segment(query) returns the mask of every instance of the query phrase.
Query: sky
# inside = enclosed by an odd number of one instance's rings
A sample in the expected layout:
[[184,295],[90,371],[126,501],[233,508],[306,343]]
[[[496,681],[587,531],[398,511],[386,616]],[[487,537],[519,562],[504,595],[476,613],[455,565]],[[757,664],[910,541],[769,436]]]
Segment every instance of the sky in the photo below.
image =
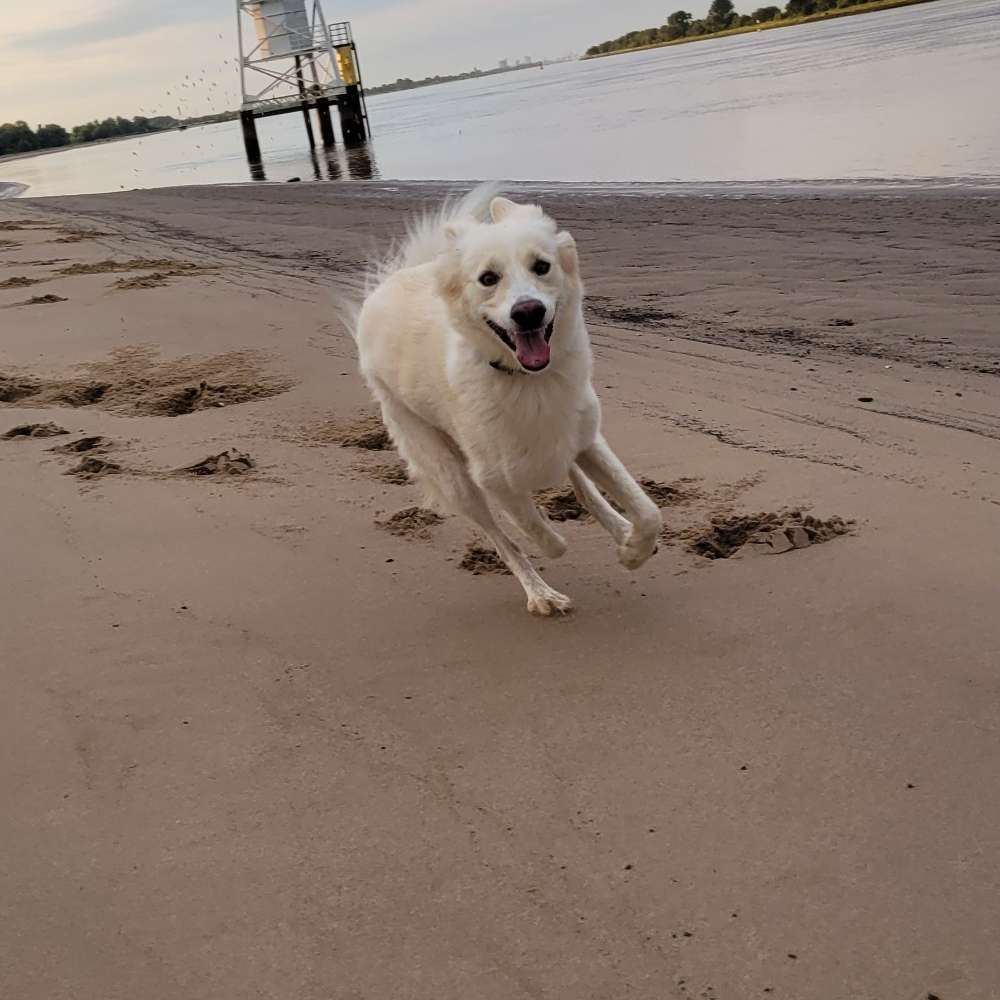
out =
[[[240,102],[236,34],[235,0],[40,0],[34,3],[10,3],[0,23],[0,122],[22,119],[32,125],[53,122],[70,126],[99,117],[166,114],[188,117],[237,108]],[[370,86],[404,77],[416,78],[494,66],[501,58],[555,58],[584,51],[588,46],[631,30],[663,23],[675,0],[453,0],[323,0],[327,21],[351,21],[366,84]],[[709,0],[682,4],[697,17],[705,13]]]

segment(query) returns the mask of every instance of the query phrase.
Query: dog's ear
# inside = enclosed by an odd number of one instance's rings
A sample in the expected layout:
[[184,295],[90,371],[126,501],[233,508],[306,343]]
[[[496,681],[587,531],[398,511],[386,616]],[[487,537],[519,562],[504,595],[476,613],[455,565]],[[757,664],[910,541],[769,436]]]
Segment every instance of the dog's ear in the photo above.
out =
[[435,277],[439,294],[447,301],[457,301],[461,297],[463,284],[460,263],[460,256],[458,250],[453,250],[440,256],[435,269]]
[[445,239],[452,245],[456,244],[468,228],[466,223],[459,221],[454,221],[445,225],[444,230]]
[[575,240],[569,232],[564,231],[557,233],[556,240],[560,264],[564,272],[575,277],[579,271],[577,250]]
[[507,215],[518,207],[513,201],[503,197],[496,197],[491,201],[490,208],[490,215],[494,223],[500,223]]

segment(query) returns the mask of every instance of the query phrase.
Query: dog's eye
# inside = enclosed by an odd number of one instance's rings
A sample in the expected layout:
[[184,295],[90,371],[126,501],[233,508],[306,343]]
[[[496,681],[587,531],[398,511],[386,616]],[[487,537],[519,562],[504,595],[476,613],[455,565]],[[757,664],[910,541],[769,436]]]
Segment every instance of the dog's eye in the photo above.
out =
[[493,271],[484,271],[479,277],[479,283],[485,287],[492,287],[498,284],[500,280],[500,275]]
[[539,259],[535,261],[532,267],[533,273],[539,276],[545,276],[551,271],[551,265],[547,260]]

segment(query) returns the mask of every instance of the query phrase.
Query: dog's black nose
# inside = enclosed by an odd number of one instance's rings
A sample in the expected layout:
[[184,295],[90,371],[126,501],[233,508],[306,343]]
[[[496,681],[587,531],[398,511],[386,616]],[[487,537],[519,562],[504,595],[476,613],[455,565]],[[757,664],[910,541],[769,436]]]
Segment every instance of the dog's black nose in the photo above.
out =
[[511,319],[521,330],[537,330],[544,324],[546,313],[546,308],[544,304],[536,299],[524,299],[516,303],[511,310]]

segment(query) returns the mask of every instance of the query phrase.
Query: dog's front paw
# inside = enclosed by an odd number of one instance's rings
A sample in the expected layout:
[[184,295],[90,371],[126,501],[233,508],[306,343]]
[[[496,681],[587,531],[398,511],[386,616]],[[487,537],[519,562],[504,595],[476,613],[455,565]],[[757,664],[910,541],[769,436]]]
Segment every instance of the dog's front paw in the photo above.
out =
[[527,609],[531,614],[546,617],[566,614],[572,611],[573,605],[570,598],[546,586],[544,590],[538,590],[528,596]]
[[639,568],[653,555],[658,551],[657,534],[640,534],[633,531],[618,551],[619,560],[626,569],[633,571]]

